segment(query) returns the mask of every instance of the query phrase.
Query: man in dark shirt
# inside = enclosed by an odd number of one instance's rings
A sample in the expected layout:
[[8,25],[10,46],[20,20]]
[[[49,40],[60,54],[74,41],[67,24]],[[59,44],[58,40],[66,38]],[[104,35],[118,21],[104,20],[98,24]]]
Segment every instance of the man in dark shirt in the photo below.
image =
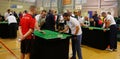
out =
[[45,22],[46,20],[45,25],[45,29],[49,30],[53,30],[54,32],[55,28],[55,21],[53,13],[53,10],[49,10],[48,14],[47,14],[46,18]]

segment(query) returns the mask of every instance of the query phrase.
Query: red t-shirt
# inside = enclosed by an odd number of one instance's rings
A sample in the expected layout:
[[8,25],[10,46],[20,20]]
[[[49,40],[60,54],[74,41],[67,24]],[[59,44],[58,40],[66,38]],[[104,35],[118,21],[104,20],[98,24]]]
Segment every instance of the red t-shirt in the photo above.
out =
[[[35,18],[31,17],[33,16],[29,14],[24,15],[22,18],[21,18],[19,26],[20,24],[22,32],[23,35],[28,32],[29,29],[34,29],[35,25]],[[30,35],[25,39],[31,39],[32,38],[32,34]]]

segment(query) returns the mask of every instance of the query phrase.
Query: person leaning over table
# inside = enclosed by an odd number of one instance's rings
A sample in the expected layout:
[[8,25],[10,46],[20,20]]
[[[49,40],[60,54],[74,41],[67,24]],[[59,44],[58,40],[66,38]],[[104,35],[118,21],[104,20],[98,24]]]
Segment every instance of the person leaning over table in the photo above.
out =
[[76,53],[77,51],[78,59],[82,59],[81,48],[80,46],[82,38],[82,32],[81,27],[77,19],[76,19],[72,17],[67,13],[64,13],[63,16],[64,20],[66,20],[66,26],[64,30],[59,32],[65,32],[70,29],[69,28],[71,29],[71,34],[75,35],[72,37],[72,51],[73,57],[72,55],[71,59],[76,59]]
[[109,38],[110,36],[110,43],[109,41],[110,46],[111,47],[106,49],[110,51],[115,51],[117,48],[117,28],[116,23],[112,15],[107,14],[106,12],[102,12],[102,16],[104,17],[104,23],[103,28],[110,28],[110,33]]
[[25,15],[21,18],[19,26],[20,40],[19,40],[21,44],[21,48],[20,46],[21,52],[21,59],[25,59],[28,58],[29,59],[30,55],[31,46],[32,36],[33,38],[32,34],[36,25],[36,21],[34,17],[34,15],[36,12],[36,7],[32,5],[33,6],[30,6],[29,10],[31,11]]
[[47,11],[45,10],[41,10],[43,11],[39,14],[35,16],[36,22],[37,20],[38,26],[41,28],[39,29],[44,29],[45,27],[45,22]]
[[10,14],[6,19],[7,22],[8,20],[9,28],[9,37],[12,38],[16,38],[17,36],[17,21],[15,16],[11,13]]

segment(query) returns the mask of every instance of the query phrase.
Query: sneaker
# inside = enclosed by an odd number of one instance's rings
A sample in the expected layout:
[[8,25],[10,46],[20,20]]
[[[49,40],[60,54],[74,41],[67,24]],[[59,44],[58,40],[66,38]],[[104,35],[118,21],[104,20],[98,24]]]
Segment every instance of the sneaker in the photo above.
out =
[[113,49],[107,48],[106,48],[107,51],[111,51],[112,53]]
[[109,51],[111,52],[115,50],[111,49]]
[[111,49],[109,48],[104,49],[108,51]]

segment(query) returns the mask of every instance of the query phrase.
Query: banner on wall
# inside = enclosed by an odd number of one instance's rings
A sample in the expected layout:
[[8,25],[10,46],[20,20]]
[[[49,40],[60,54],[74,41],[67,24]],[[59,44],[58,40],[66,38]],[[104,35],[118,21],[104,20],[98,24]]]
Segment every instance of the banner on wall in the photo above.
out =
[[9,7],[12,8],[17,8],[17,5],[15,4],[13,4]]
[[63,4],[66,5],[72,4],[70,3],[73,1],[70,0],[63,0]]
[[24,7],[21,5],[12,4],[10,7],[11,8],[19,8],[19,9]]
[[20,9],[24,7],[21,5],[17,5],[17,9],[18,8]]

